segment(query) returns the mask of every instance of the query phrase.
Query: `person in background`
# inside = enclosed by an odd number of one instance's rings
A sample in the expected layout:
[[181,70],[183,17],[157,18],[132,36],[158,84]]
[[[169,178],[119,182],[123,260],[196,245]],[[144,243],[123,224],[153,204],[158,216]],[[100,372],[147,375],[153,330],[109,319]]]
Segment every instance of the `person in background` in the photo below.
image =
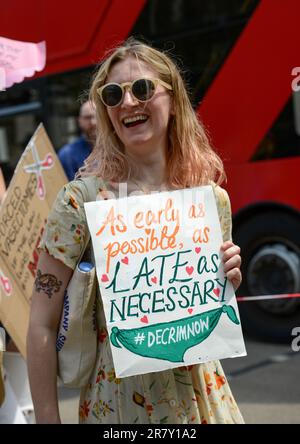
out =
[[95,108],[91,101],[86,101],[81,105],[78,120],[78,124],[81,131],[81,136],[74,141],[63,146],[58,152],[58,156],[69,180],[73,180],[79,168],[83,166],[85,159],[90,155],[96,139],[96,123]]
[[[95,76],[91,89],[90,96],[96,108],[97,122],[97,138],[95,147],[76,179],[62,188],[51,211],[39,248],[38,277],[33,291],[27,343],[27,360],[31,390],[37,423],[60,423],[57,395],[57,360],[56,341],[62,310],[65,290],[83,250],[88,229],[84,208],[84,191],[87,181],[101,194],[104,183],[107,190],[115,194],[121,182],[127,182],[128,194],[142,190],[146,195],[154,191],[183,189],[203,185],[211,185],[214,190],[224,243],[220,246],[226,276],[237,290],[241,282],[241,265],[240,248],[231,241],[231,214],[229,196],[220,185],[225,176],[222,161],[212,149],[201,122],[197,118],[191,104],[178,68],[168,55],[131,38],[107,55]],[[219,360],[179,368],[122,378],[116,378],[101,296],[99,293],[96,306],[98,334],[97,358],[91,370],[88,385],[82,388],[79,413],[80,423],[111,424],[156,424],[243,423],[243,418],[232,394]],[[74,227],[80,227],[80,237],[74,234]],[[40,290],[41,281],[46,289]]]

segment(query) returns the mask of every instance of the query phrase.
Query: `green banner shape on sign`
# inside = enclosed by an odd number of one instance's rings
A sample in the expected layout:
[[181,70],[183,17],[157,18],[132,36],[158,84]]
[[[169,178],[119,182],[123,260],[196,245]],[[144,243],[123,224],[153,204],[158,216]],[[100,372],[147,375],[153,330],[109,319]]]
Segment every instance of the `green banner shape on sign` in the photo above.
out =
[[190,348],[203,342],[212,332],[215,328],[219,320],[222,313],[226,313],[229,319],[234,323],[238,325],[240,323],[232,306],[223,305],[222,307],[186,318],[139,328],[126,330],[113,327],[111,331],[110,338],[111,342],[114,346],[119,348],[124,347],[128,350],[140,356],[153,358],[175,362],[184,362],[183,358],[186,351]]

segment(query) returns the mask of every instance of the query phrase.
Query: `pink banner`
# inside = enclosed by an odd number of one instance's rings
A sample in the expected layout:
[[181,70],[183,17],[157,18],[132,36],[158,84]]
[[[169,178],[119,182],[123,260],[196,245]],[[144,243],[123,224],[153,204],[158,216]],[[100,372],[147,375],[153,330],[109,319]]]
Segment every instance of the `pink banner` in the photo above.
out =
[[18,83],[23,81],[25,77],[30,77],[34,75],[36,71],[40,71],[44,69],[46,61],[46,45],[45,41],[36,44],[34,43],[24,42],[0,37],[0,91],[11,86],[15,83]]

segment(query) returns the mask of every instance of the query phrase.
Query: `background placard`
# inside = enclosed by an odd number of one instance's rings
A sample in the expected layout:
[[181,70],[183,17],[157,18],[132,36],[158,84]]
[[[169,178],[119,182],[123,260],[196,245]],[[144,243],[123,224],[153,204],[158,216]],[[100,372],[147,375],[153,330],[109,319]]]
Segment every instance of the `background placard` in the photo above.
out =
[[25,358],[26,344],[26,337],[28,325],[30,301],[38,258],[37,246],[50,209],[59,190],[67,181],[65,174],[42,124],[40,124],[27,146],[16,168],[5,198],[0,209],[0,320],[12,338],[21,353]]

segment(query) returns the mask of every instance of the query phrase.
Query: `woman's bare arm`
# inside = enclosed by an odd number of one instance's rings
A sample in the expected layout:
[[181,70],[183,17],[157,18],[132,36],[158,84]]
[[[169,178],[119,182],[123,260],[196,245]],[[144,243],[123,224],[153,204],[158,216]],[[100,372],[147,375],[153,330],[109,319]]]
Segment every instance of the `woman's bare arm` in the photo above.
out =
[[35,410],[36,423],[60,423],[57,392],[57,364],[56,341],[57,333],[63,306],[64,293],[73,271],[61,262],[48,254],[42,251],[39,258],[37,269],[37,273],[32,296],[31,309],[28,333],[27,338],[27,359],[30,387]]

